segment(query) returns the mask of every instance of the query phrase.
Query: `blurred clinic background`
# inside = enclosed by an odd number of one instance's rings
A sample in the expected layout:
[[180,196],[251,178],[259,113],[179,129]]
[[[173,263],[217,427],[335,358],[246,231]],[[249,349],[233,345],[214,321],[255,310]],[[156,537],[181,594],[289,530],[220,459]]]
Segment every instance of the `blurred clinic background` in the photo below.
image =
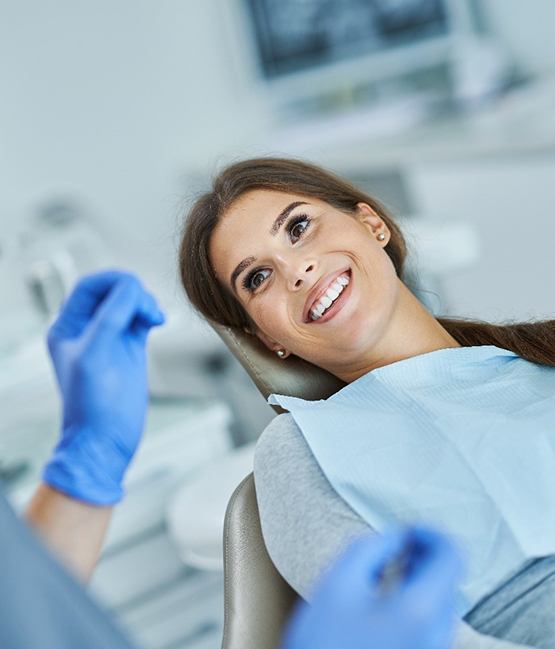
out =
[[214,649],[220,645],[223,616],[221,538],[224,507],[233,488],[251,469],[253,443],[274,414],[216,335],[194,315],[181,293],[176,272],[176,248],[186,207],[222,165],[242,158],[267,154],[303,157],[341,173],[377,196],[400,218],[411,246],[410,277],[415,290],[434,313],[475,316],[493,321],[553,317],[555,226],[555,4],[550,0],[323,0],[0,0],[0,298],[3,306],[0,324],[0,475],[16,508],[24,507],[58,434],[58,400],[43,341],[48,323],[78,275],[105,266],[127,267],[140,274],[168,313],[168,324],[153,335],[150,350],[151,408],[145,438],[127,479],[128,497],[117,510],[92,588],[97,596],[147,649]]

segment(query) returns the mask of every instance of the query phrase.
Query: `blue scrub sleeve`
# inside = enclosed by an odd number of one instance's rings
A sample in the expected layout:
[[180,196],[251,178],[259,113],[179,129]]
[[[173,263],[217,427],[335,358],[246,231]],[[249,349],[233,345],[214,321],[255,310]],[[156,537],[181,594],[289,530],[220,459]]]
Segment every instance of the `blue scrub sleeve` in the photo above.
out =
[[133,645],[128,641],[106,612],[101,609],[85,591],[39,542],[30,528],[20,521],[0,491],[0,646],[4,649],[103,649],[133,649]]

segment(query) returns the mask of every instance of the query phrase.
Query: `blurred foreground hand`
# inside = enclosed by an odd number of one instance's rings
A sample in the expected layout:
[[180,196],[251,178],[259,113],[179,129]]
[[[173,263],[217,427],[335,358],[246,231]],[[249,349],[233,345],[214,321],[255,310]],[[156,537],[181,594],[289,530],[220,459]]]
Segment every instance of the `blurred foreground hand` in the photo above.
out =
[[284,638],[283,649],[447,649],[452,646],[455,623],[454,602],[455,590],[462,571],[462,564],[459,555],[449,540],[441,534],[425,528],[409,528],[404,530],[363,537],[354,542],[323,577],[315,589],[311,604],[301,603],[294,612]]
[[164,317],[153,298],[134,275],[119,271],[106,271],[85,277],[77,284],[48,333],[48,346],[55,370],[63,402],[63,420],[60,440],[44,470],[43,478],[46,483],[72,497],[95,505],[112,505],[123,498],[122,480],[142,435],[148,398],[146,358],[146,339],[151,328],[164,323]]

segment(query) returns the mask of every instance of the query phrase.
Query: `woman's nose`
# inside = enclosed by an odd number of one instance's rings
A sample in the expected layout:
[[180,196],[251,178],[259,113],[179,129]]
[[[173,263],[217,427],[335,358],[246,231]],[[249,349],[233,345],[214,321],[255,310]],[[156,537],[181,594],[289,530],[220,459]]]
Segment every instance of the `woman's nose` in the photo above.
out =
[[293,266],[290,270],[287,278],[288,284],[290,290],[298,290],[304,286],[306,282],[310,280],[314,273],[315,263],[312,261],[305,261],[300,264]]

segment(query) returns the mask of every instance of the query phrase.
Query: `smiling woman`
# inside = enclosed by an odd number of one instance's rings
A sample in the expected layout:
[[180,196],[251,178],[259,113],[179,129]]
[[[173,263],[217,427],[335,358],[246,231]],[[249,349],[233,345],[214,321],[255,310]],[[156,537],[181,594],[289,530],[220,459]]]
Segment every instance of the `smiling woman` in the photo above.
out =
[[[277,569],[302,596],[310,598],[310,584],[347,540],[370,528],[377,531],[410,515],[410,520],[438,524],[466,546],[470,569],[459,613],[479,631],[542,649],[555,649],[555,504],[554,420],[555,414],[555,321],[499,325],[460,319],[434,318],[402,281],[406,247],[399,227],[378,201],[336,176],[305,162],[269,158],[244,161],[227,168],[214,181],[213,189],[196,202],[186,220],[180,255],[181,278],[189,299],[206,319],[255,335],[281,359],[293,354],[330,372],[349,385],[325,401],[311,402],[272,394],[271,399],[289,411],[273,420],[260,438],[255,457],[255,480],[264,539]],[[492,639],[483,642],[463,623],[456,649],[490,649],[510,646]]]
[[207,320],[250,332],[283,359],[292,353],[349,382],[376,368],[409,357],[447,347],[496,344],[538,364],[555,365],[555,335],[553,321],[500,325],[462,319],[434,318],[403,283],[403,272],[407,249],[400,229],[380,202],[339,177],[316,166],[296,160],[265,158],[244,161],[228,167],[214,180],[213,189],[197,201],[186,219],[180,254],[181,281],[192,304]]

